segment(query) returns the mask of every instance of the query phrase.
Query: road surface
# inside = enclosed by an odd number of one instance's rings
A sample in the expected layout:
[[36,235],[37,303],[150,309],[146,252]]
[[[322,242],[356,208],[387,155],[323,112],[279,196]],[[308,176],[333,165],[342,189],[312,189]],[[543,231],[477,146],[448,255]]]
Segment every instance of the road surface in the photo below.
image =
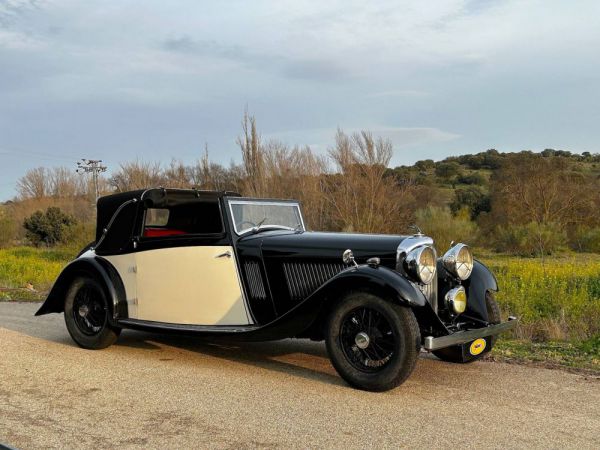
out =
[[86,351],[73,345],[60,314],[33,318],[37,304],[0,303],[0,443],[23,449],[44,447],[89,448],[392,448],[600,448],[600,380],[556,370],[488,362],[460,365],[445,363],[428,356],[420,358],[416,370],[404,385],[387,393],[367,393],[350,388],[336,375],[322,344],[290,339],[274,343],[233,344],[221,341],[194,340],[124,331],[117,344],[103,351]]

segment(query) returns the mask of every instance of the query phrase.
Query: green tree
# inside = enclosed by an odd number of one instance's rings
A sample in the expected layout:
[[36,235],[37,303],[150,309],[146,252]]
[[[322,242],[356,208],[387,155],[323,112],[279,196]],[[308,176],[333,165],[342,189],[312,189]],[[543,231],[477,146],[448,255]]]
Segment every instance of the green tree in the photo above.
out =
[[448,180],[460,174],[460,167],[458,163],[454,162],[441,162],[443,163],[438,163],[435,169],[435,175],[440,178]]
[[472,220],[476,219],[482,212],[488,212],[491,210],[490,197],[488,193],[478,186],[470,186],[466,188],[457,189],[454,193],[455,197],[450,206],[451,210],[455,214],[464,208],[467,208]]
[[26,237],[33,244],[37,246],[43,245],[52,246],[68,240],[70,228],[77,223],[76,219],[72,216],[65,213],[56,207],[49,207],[45,212],[39,211],[34,212],[32,215],[25,219],[23,225],[26,231]]

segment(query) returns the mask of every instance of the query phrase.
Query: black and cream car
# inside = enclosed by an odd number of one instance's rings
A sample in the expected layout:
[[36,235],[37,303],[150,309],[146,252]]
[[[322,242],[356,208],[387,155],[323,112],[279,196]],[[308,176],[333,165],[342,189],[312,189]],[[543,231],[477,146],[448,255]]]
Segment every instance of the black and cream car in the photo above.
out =
[[96,240],[62,271],[37,315],[63,312],[68,332],[79,346],[95,350],[114,344],[123,328],[218,336],[248,340],[273,340],[293,337],[324,340],[334,367],[351,386],[380,392],[401,384],[412,372],[422,348],[449,362],[470,362],[491,350],[496,335],[515,326],[517,320],[502,321],[493,293],[499,289],[491,271],[474,259],[468,246],[457,243],[438,259],[432,239],[420,233],[412,235],[373,235],[306,231],[298,201],[244,198],[235,193],[157,188],[116,194],[100,198],[97,207],[97,233]]

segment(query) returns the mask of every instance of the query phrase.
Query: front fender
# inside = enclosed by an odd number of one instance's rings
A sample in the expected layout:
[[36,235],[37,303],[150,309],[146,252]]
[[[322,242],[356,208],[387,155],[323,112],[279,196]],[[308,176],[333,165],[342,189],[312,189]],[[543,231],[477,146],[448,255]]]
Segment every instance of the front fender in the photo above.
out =
[[64,312],[64,305],[66,293],[74,278],[83,275],[91,276],[99,280],[105,288],[109,301],[111,323],[118,316],[120,317],[127,316],[126,311],[123,311],[123,305],[126,305],[123,285],[119,277],[114,268],[99,258],[91,257],[83,257],[74,260],[65,267],[62,271],[52,287],[46,299],[34,316],[38,316],[53,313],[59,313]]
[[358,290],[360,289],[372,291],[398,304],[413,307],[423,307],[427,302],[426,298],[416,285],[412,283],[404,277],[391,269],[382,266],[374,267],[367,265],[360,265],[360,266],[348,269],[335,276],[314,293],[310,296],[329,296],[333,294],[351,290]]
[[497,281],[492,272],[481,262],[475,260],[472,273],[468,280],[463,283],[467,290],[468,298],[468,304],[465,314],[471,317],[488,322],[488,315],[486,303],[486,293],[489,291],[499,291]]

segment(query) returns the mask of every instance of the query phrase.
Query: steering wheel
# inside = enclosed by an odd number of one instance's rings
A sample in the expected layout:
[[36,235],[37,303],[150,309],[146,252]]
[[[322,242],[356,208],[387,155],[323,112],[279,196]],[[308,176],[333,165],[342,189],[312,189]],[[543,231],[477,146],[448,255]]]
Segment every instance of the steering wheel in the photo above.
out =
[[244,221],[237,223],[236,227],[240,230],[244,229],[243,226],[244,224],[248,224],[252,226],[249,228],[253,228],[257,226],[254,222],[246,220],[247,221]]

